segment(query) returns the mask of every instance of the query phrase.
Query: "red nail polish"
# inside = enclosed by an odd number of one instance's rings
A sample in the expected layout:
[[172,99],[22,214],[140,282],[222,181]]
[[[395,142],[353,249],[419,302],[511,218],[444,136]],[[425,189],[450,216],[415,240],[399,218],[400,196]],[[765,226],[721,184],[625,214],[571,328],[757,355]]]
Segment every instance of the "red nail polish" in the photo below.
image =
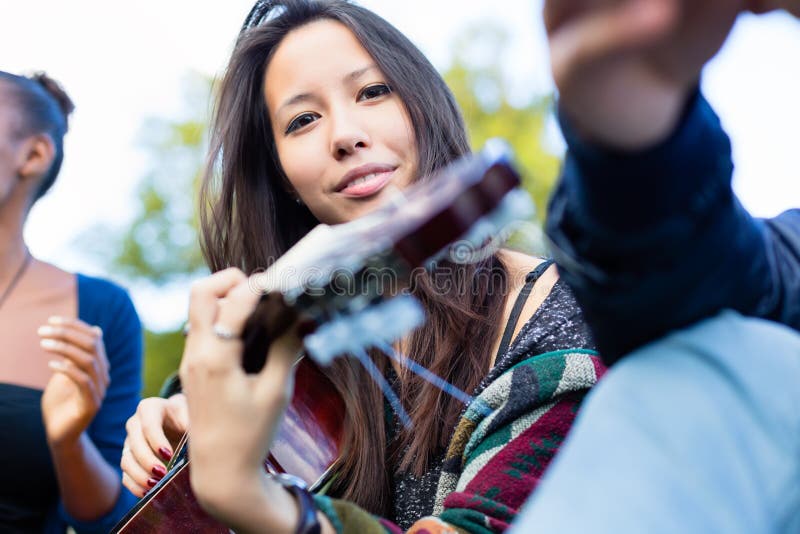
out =
[[166,475],[167,471],[165,467],[160,465],[157,465],[153,467],[151,471],[152,471],[153,475],[159,479],[163,478]]
[[172,458],[173,453],[169,449],[165,447],[161,447],[158,451],[159,453],[162,457],[163,458],[168,461]]
[[151,488],[153,488],[158,482],[159,481],[154,478],[149,478],[147,481],[147,485]]

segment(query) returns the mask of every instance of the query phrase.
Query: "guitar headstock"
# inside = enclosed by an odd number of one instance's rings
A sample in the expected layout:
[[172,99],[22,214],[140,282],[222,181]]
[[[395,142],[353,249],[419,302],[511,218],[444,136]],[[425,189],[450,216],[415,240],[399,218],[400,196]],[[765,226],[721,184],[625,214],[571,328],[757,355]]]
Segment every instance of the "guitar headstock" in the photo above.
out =
[[251,277],[252,287],[265,294],[245,329],[245,368],[251,372],[262,368],[269,341],[299,319],[308,354],[319,363],[326,364],[339,355],[381,344],[390,344],[423,323],[425,314],[412,296],[400,295],[413,269],[427,267],[447,256],[450,245],[457,241],[477,248],[512,222],[529,218],[533,213],[533,205],[527,193],[519,189],[520,179],[513,166],[511,152],[502,141],[492,140],[481,151],[458,160],[434,175],[422,179],[398,194],[394,201],[359,219],[336,226],[320,225],[301,240],[267,270]]

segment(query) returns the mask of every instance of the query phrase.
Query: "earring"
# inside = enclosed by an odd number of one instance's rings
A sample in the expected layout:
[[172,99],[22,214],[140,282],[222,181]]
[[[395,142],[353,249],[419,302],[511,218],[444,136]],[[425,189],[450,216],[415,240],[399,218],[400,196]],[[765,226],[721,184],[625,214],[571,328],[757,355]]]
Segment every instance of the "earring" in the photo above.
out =
[[297,197],[295,200],[298,206],[302,206],[303,204],[301,198]]

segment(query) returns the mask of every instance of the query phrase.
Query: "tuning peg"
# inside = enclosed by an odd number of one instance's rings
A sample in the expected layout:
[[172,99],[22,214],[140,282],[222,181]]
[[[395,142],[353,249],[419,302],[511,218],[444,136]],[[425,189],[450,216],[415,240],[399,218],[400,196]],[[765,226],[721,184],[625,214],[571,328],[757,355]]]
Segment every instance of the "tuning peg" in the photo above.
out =
[[375,346],[391,344],[424,323],[424,312],[419,302],[410,295],[403,295],[382,302],[351,315],[339,316],[319,327],[316,331],[305,338],[304,343],[308,355],[318,363],[327,366],[338,356],[355,353]]

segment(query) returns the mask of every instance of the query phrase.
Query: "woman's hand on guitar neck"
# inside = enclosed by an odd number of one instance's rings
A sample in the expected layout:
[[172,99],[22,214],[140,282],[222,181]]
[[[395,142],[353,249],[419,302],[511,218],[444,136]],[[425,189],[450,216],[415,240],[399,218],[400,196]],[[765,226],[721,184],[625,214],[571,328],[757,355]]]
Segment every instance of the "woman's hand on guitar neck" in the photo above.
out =
[[190,478],[193,491],[199,502],[207,511],[237,532],[292,532],[298,520],[298,508],[293,497],[283,488],[269,480],[264,470],[264,461],[293,390],[293,370],[302,342],[294,329],[272,342],[264,368],[257,374],[246,374],[242,366],[243,343],[240,336],[260,297],[253,289],[246,275],[237,269],[227,269],[197,282],[192,288],[189,315],[190,328],[180,368],[180,376],[191,423],[190,442]]
[[123,473],[122,483],[135,495],[141,497],[166,474],[166,463],[170,460],[181,437],[187,431],[189,420],[185,395],[179,393],[167,399],[156,397],[143,399],[138,405],[136,413],[127,420],[126,427],[127,434],[120,463]]

